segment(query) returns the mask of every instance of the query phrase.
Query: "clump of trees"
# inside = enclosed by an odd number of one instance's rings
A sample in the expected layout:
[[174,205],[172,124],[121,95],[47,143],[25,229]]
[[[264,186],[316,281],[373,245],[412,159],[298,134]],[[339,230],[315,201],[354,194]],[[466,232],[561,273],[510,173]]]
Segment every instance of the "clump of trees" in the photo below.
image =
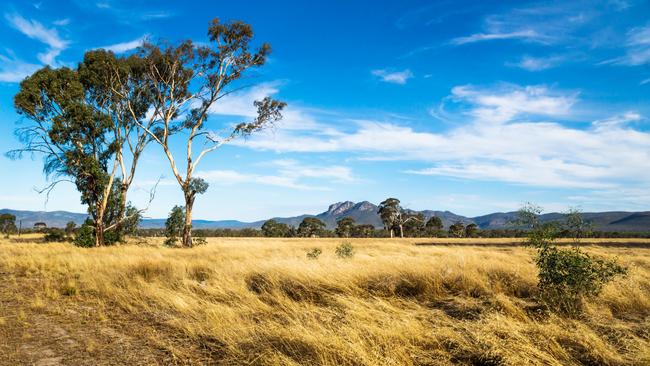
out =
[[[75,243],[82,246],[103,246],[121,240],[142,212],[129,205],[127,198],[142,153],[152,141],[161,146],[184,196],[184,219],[181,240],[183,246],[192,246],[192,210],[196,197],[208,190],[208,184],[194,174],[199,162],[207,155],[235,138],[249,135],[279,121],[285,103],[268,98],[254,102],[257,113],[251,120],[236,123],[223,134],[206,129],[210,111],[219,100],[239,87],[236,83],[252,69],[263,65],[270,52],[270,46],[265,43],[252,51],[253,31],[251,25],[238,21],[224,23],[215,18],[208,27],[209,45],[197,45],[188,40],[175,45],[146,44],[133,54],[121,57],[107,50],[88,51],[76,68],[63,67],[56,69],[44,67],[25,79],[14,99],[15,109],[28,123],[16,131],[24,147],[7,153],[12,158],[19,158],[26,154],[40,154],[44,160],[44,172],[53,182],[43,190],[48,193],[61,181],[73,182],[81,194],[81,202],[87,206],[90,218],[79,230]],[[177,134],[183,138],[186,148],[182,157],[175,156],[171,144],[172,136]],[[183,160],[184,169],[180,169],[179,159]]]
[[298,227],[297,233],[299,237],[318,237],[322,236],[326,232],[325,227],[326,229],[326,224],[320,220],[316,218],[312,217],[305,217]]
[[293,232],[296,230],[283,223],[280,223],[273,219],[267,221],[262,225],[261,230],[265,237],[288,237],[295,236]]
[[[582,251],[578,246],[580,239],[584,233],[580,212],[572,209],[566,216],[565,222],[542,222],[538,219],[542,209],[538,206],[528,204],[519,211],[518,225],[526,225],[529,229],[528,236],[528,243],[537,250],[535,262],[539,271],[538,276],[538,286],[541,298],[550,308],[571,315],[576,315],[582,308],[584,300],[593,297],[598,296],[604,286],[619,276],[627,275],[627,269],[620,265],[616,261],[590,255]],[[562,232],[571,234],[575,238],[574,245],[570,248],[559,248],[555,242]]]

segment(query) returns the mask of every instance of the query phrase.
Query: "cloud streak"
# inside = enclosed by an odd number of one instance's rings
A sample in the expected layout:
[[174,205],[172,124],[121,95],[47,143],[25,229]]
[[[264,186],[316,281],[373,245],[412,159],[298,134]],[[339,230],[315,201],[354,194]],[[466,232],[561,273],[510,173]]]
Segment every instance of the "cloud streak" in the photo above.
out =
[[60,37],[57,30],[53,28],[48,28],[44,26],[38,21],[27,19],[17,14],[5,14],[5,18],[11,26],[25,35],[30,38],[36,40],[49,46],[49,48],[46,52],[40,53],[37,56],[42,63],[47,65],[56,66],[56,57],[69,46],[69,42]]
[[147,39],[150,36],[146,34],[143,36],[133,40],[125,42],[104,46],[97,48],[102,49],[113,52],[117,54],[122,53],[133,50],[143,45],[143,44]]
[[405,85],[409,79],[414,77],[413,73],[408,69],[401,71],[390,71],[386,69],[380,69],[376,70],[372,70],[371,74],[379,78],[383,82],[401,85]]
[[[311,190],[322,191],[328,191],[332,189],[331,184],[336,183],[341,184],[352,183],[357,181],[349,167],[341,166],[337,165],[333,166],[311,166],[302,164],[295,160],[288,159],[271,161],[265,164],[277,170],[275,174],[242,173],[234,170],[209,170],[197,172],[196,176],[204,179],[212,184],[224,185],[247,184],[256,184],[280,187],[307,191]],[[314,184],[306,180],[327,181],[327,185]]]

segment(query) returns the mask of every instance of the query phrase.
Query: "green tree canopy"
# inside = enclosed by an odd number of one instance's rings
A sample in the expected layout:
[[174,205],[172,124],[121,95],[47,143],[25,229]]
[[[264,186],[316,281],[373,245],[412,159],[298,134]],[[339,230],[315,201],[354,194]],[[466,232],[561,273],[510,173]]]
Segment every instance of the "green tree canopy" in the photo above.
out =
[[465,227],[463,223],[459,221],[452,224],[449,228],[449,234],[450,236],[459,238],[464,236],[465,232]]
[[15,215],[14,215],[6,213],[4,214],[0,214],[0,233],[4,234],[6,238],[7,237],[12,233],[16,231],[16,225],[15,223],[16,219]]
[[321,235],[325,229],[326,225],[320,220],[316,218],[312,217],[305,217],[298,227],[298,236],[303,237],[316,237]]
[[345,217],[337,220],[337,226],[335,230],[336,235],[340,237],[348,238],[352,235],[355,228],[355,220],[350,217]]
[[265,237],[285,237],[289,236],[290,231],[290,227],[286,224],[280,223],[273,219],[265,221],[261,228],[262,232]]

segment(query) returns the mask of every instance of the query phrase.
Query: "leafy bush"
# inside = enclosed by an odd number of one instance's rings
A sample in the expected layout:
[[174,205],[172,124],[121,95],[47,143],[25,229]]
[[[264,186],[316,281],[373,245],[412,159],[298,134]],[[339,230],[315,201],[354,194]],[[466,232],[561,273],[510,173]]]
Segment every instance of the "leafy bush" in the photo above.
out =
[[597,296],[601,291],[604,285],[617,276],[626,274],[627,270],[614,261],[590,256],[576,247],[569,249],[562,249],[552,246],[539,249],[536,261],[539,272],[539,281],[538,285],[542,299],[550,306],[568,314],[576,314],[581,310],[583,298]]
[[317,259],[320,255],[322,252],[323,251],[319,248],[313,248],[306,254],[307,258],[312,259]]
[[[581,251],[578,246],[567,249],[558,248],[555,242],[562,232],[577,230],[573,223],[577,222],[576,211],[570,212],[569,223],[563,226],[557,222],[543,223],[538,219],[542,211],[540,207],[529,204],[520,210],[518,224],[526,226],[530,229],[528,236],[528,243],[537,249],[536,264],[538,268],[538,286],[541,298],[550,308],[566,314],[575,315],[581,311],[584,298],[599,296],[604,285],[611,281],[616,277],[627,274],[627,269],[612,260],[592,256]],[[576,244],[579,242],[580,234],[573,235]]]
[[353,256],[354,254],[354,249],[351,243],[347,242],[345,242],[336,247],[336,251],[335,251],[337,256],[341,258],[349,258]]
[[199,236],[197,236],[192,238],[192,242],[193,246],[197,246],[206,245],[207,243],[207,241],[205,237]]
[[94,227],[91,219],[87,219],[78,230],[76,236],[74,240],[74,244],[79,247],[84,247],[88,248],[96,246],[95,245]]
[[185,219],[185,215],[183,206],[174,206],[171,211],[165,223],[165,233],[166,239],[164,243],[165,246],[172,247],[176,246],[177,243],[182,235]]
[[43,239],[47,242],[62,242],[67,241],[67,239],[66,234],[64,230],[59,228],[51,228],[46,230],[48,231],[47,232]]

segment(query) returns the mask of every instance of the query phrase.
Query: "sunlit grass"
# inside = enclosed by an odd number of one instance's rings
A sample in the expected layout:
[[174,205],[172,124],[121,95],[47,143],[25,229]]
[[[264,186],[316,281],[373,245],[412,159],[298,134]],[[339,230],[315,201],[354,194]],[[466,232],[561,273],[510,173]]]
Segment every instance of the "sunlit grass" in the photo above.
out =
[[[160,319],[172,329],[218,350],[219,361],[228,364],[324,364],[394,365],[463,363],[488,365],[497,364],[650,364],[650,249],[592,247],[586,250],[605,256],[614,256],[631,268],[630,275],[607,286],[601,297],[587,304],[584,316],[578,319],[563,318],[541,310],[536,298],[536,274],[531,249],[517,247],[505,248],[472,246],[478,241],[458,240],[459,246],[414,246],[414,242],[427,243],[432,239],[404,240],[372,239],[349,240],[355,248],[353,258],[338,258],[334,249],[344,241],[337,239],[231,239],[208,239],[208,245],[190,249],[160,248],[161,239],[149,239],[149,245],[127,245],[94,249],[80,249],[68,244],[19,244],[0,242],[0,269],[15,275],[41,278],[40,293],[32,295],[32,307],[43,307],[48,300],[65,295],[77,300],[90,298],[106,305],[99,313],[116,305],[145,319]],[[314,248],[323,249],[318,259],[309,259],[305,254]],[[480,239],[485,243],[507,242],[503,239]]]

